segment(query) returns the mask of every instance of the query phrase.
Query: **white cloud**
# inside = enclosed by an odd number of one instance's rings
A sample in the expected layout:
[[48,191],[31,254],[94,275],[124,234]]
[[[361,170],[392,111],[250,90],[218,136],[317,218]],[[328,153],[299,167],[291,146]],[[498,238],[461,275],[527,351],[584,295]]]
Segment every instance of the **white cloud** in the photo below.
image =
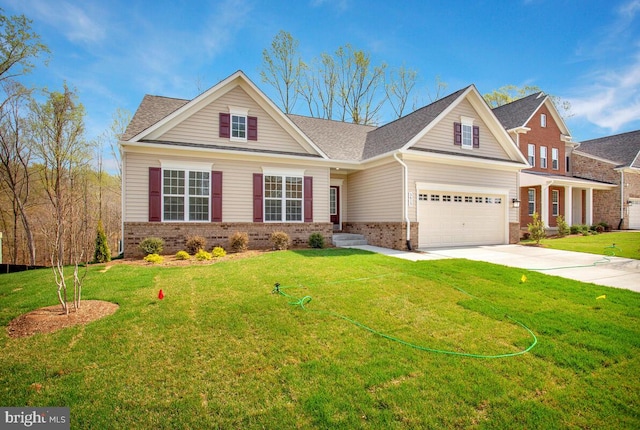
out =
[[106,21],[103,17],[104,11],[96,9],[95,5],[91,5],[84,3],[80,6],[65,1],[59,2],[53,2],[45,0],[26,0],[22,3],[22,7],[28,12],[30,18],[40,20],[47,23],[55,28],[67,37],[71,42],[92,43],[100,42],[106,38],[107,31],[104,25]]
[[575,116],[584,118],[600,127],[609,129],[613,132],[617,132],[628,124],[640,120],[640,53],[632,64],[617,71],[608,70],[593,74],[589,77],[593,83],[580,88],[574,91],[587,95],[568,98],[572,105],[572,112]]

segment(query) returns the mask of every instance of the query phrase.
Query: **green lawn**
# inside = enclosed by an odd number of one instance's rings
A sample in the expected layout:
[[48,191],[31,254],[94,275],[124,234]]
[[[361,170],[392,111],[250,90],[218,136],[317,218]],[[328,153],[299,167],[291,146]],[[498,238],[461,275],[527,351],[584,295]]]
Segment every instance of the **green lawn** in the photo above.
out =
[[[640,294],[472,261],[445,260],[416,263],[355,250],[331,249],[266,253],[252,258],[184,268],[149,267],[117,265],[102,274],[100,266],[90,268],[83,298],[114,301],[121,306],[114,315],[88,325],[22,339],[9,339],[4,329],[0,334],[0,404],[6,406],[70,406],[73,428],[118,429],[239,428],[367,428],[546,428],[640,428]],[[24,312],[56,302],[50,271],[40,270],[0,276],[0,326]],[[417,346],[451,352],[491,355],[518,353],[533,344],[532,336],[505,314],[534,331],[539,343],[528,353],[506,358],[477,358],[423,351],[382,337],[344,320],[340,315]],[[303,307],[288,304],[293,300],[271,292],[278,281],[292,297],[311,296]],[[166,293],[163,301],[156,298],[160,288]]]
[[609,255],[614,252],[616,256],[635,259],[640,259],[640,232],[612,232],[586,236],[573,235],[562,238],[552,238],[544,239],[540,242],[545,247],[562,250],[582,252],[603,255]]

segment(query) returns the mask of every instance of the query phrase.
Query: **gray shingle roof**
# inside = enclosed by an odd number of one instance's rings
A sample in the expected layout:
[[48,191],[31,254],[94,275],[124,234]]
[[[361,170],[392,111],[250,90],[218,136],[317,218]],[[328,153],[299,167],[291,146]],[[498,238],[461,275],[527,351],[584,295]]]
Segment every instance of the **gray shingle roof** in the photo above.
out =
[[576,151],[584,153],[618,163],[618,167],[631,167],[640,168],[640,130],[584,141],[580,145]]
[[[369,126],[290,114],[286,115],[298,128],[328,156],[333,160],[360,161],[402,148],[406,144],[426,127],[470,87],[466,87],[392,122],[380,127]],[[128,140],[150,127],[186,104],[189,100],[170,98],[158,96],[145,95],[141,103],[122,137],[123,140]]]
[[145,95],[140,105],[136,111],[121,140],[128,140],[151,126],[186,104],[188,100],[149,95]]
[[309,139],[315,143],[330,158],[336,160],[361,160],[367,135],[370,131],[375,130],[376,127],[310,117],[288,114],[289,119],[305,133]]
[[531,116],[545,101],[545,96],[543,92],[538,92],[501,106],[494,108],[493,112],[506,130],[510,130],[517,127],[525,126],[527,121]]
[[466,87],[413,112],[405,116],[380,127],[368,134],[363,155],[363,159],[371,158],[384,153],[396,150],[401,148],[426,127],[464,92],[470,87]]

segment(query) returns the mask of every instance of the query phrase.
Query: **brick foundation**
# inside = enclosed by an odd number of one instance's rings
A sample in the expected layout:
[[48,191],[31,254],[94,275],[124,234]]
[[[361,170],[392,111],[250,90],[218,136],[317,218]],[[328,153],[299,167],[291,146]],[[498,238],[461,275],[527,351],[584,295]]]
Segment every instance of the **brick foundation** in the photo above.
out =
[[520,225],[519,223],[509,223],[509,242],[510,244],[514,244],[519,242],[522,235]]
[[247,232],[249,237],[248,249],[271,249],[270,234],[275,231],[283,231],[288,234],[294,247],[304,247],[308,245],[308,240],[311,233],[319,232],[325,237],[325,244],[330,244],[333,233],[332,223],[170,223],[126,222],[124,226],[124,256],[128,258],[143,256],[138,247],[141,241],[148,237],[160,237],[165,241],[163,254],[170,255],[184,249],[187,238],[191,236],[203,236],[206,240],[206,247],[210,249],[217,245],[229,249],[229,237],[236,232]]
[[[406,235],[406,223],[402,222],[363,222],[359,223],[353,222],[346,222],[342,225],[344,233],[362,234],[370,245],[379,246],[399,250],[407,250]],[[411,223],[411,243],[414,250],[418,245],[418,222]]]

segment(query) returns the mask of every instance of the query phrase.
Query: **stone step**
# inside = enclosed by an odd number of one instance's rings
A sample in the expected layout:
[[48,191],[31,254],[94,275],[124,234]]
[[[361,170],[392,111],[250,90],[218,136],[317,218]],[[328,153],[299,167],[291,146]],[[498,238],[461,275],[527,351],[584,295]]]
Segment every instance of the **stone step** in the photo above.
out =
[[332,243],[337,247],[343,247],[364,245],[368,244],[366,239],[360,234],[340,233],[338,234],[334,234],[332,239]]

